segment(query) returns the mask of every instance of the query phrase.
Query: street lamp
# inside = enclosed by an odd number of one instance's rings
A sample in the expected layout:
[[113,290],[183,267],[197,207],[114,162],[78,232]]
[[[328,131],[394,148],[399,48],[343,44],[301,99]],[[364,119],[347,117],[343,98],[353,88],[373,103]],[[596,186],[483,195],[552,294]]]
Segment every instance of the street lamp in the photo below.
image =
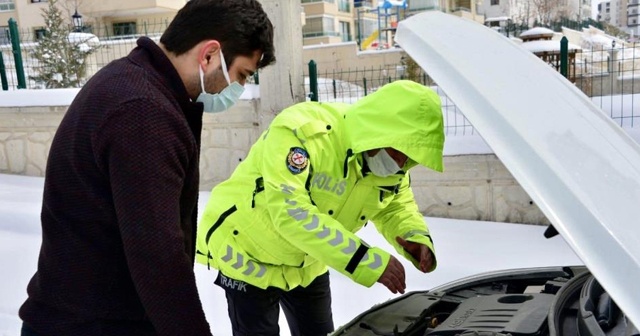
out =
[[83,23],[82,16],[78,12],[76,7],[75,13],[72,16],[72,18],[74,26],[74,32],[82,32]]

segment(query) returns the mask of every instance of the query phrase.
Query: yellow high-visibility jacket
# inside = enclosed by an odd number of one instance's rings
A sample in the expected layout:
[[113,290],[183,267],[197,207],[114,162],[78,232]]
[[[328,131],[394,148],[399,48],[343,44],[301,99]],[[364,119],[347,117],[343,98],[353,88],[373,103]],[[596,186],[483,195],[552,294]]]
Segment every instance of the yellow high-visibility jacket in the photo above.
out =
[[[246,159],[239,165],[230,178],[214,188],[198,227],[197,238],[197,261],[219,270],[227,276],[263,288],[271,286],[289,290],[299,286],[306,286],[330,267],[365,286],[371,286],[379,279],[389,262],[390,254],[379,248],[369,246],[354,234],[370,220],[397,252],[418,266],[418,262],[395,241],[396,236],[425,245],[435,253],[429,231],[415,202],[406,170],[420,164],[439,172],[443,171],[442,154],[444,142],[443,121],[439,97],[433,90],[411,81],[397,81],[385,86],[354,104],[305,102],[283,110],[252,147]],[[364,168],[362,153],[369,149],[392,147],[409,157],[401,172],[384,178],[373,175]]]

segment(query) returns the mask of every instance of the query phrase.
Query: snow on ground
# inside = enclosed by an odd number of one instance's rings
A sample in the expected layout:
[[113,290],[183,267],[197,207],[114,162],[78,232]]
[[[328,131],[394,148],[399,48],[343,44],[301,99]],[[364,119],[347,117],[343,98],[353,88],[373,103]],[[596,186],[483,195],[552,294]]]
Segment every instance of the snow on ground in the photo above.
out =
[[[537,226],[431,218],[425,218],[430,227],[436,246],[439,266],[432,274],[424,274],[414,269],[410,263],[399,257],[405,267],[407,279],[407,291],[424,290],[467,276],[483,272],[513,268],[560,265],[574,265],[583,264],[560,236],[548,240],[543,238],[544,227]],[[0,277],[0,336],[18,336],[21,322],[16,313],[26,297],[26,285],[35,271],[41,241],[39,216],[42,198],[43,178],[8,175],[0,175],[0,264],[2,271]],[[395,297],[383,285],[377,284],[370,288],[362,287],[335,271],[331,275],[332,302],[335,327],[343,325],[374,305]],[[196,276],[201,299],[209,322],[215,335],[221,336],[232,335],[223,290],[212,284],[217,272],[207,270],[205,266],[196,265]],[[371,224],[357,234],[372,245],[384,248],[388,251],[393,250],[377,233]],[[203,209],[209,196],[209,192],[201,192],[199,209]],[[289,330],[281,313],[281,335],[289,335]]]
[[[412,268],[409,263],[401,259],[407,271],[407,290],[424,290],[462,277],[493,270],[539,266],[583,264],[560,237],[549,240],[543,238],[544,227],[523,225],[430,218],[425,218],[429,224],[435,240],[440,265],[434,273],[425,275]],[[20,320],[16,312],[26,297],[26,286],[35,269],[41,240],[39,215],[41,204],[43,179],[23,176],[0,175],[0,264],[3,269],[0,277],[0,336],[19,336]],[[336,328],[346,323],[365,310],[376,304],[396,297],[378,283],[371,288],[365,288],[352,282],[337,272],[332,272],[333,311]],[[223,291],[212,284],[217,272],[207,270],[204,266],[196,265],[196,275],[201,297],[208,319],[216,335],[231,335]],[[462,114],[447,103],[443,102],[445,106],[445,123],[462,125],[447,135],[445,146],[445,155],[492,153],[490,148],[465,120]],[[23,90],[0,93],[0,106],[25,106],[37,101],[46,101],[48,105],[67,105],[75,96],[77,89],[60,90]],[[640,95],[626,95],[609,97],[597,97],[592,100],[625,128],[636,141],[640,141],[640,128],[630,128],[632,120],[638,122],[632,108],[640,101]],[[358,234],[370,244],[392,251],[390,247],[376,232],[370,224]],[[202,192],[199,209],[203,209],[210,193]],[[281,327],[283,336],[289,334],[284,318],[281,314]],[[359,90],[345,84],[347,89]],[[247,90],[259,90],[256,86]],[[610,111],[626,111],[617,114]]]

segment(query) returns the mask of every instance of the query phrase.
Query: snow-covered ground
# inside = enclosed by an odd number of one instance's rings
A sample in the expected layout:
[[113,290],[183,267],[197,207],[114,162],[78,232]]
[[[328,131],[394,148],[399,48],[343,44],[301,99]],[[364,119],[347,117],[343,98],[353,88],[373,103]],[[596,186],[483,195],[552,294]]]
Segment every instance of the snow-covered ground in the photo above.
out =
[[[426,275],[416,271],[408,262],[403,261],[407,274],[407,290],[425,290],[465,276],[493,270],[540,266],[582,264],[560,236],[547,241],[542,235],[545,227],[431,218],[425,218],[430,227],[436,243],[439,265],[435,272]],[[0,267],[4,270],[0,274],[0,336],[12,336],[19,335],[20,320],[16,313],[26,297],[26,286],[35,269],[41,240],[39,215],[41,204],[43,178],[38,178],[0,174]],[[352,282],[337,272],[331,273],[334,320],[336,327],[343,325],[371,306],[394,297],[384,286],[377,284],[370,288],[365,288]],[[196,264],[196,274],[201,298],[209,321],[216,335],[231,335],[223,291],[212,283],[217,273]],[[449,125],[459,123],[462,127],[453,132],[449,132],[445,144],[445,155],[474,154],[492,153],[491,149],[456,109],[447,107],[445,111],[445,122]],[[624,128],[636,141],[640,143],[640,127],[631,128],[631,121],[635,121],[638,113],[634,114],[633,107],[640,102],[640,96],[612,96],[592,99],[595,103]],[[27,102],[45,101],[48,105],[67,105],[75,96],[77,89],[62,90],[25,90],[0,92],[0,106],[26,106]],[[371,244],[391,250],[390,246],[378,235],[373,226],[369,225],[358,234]],[[244,98],[249,99],[259,96],[258,87],[249,87]],[[202,192],[199,209],[203,209],[210,193]],[[281,314],[282,335],[289,335],[284,318]],[[345,90],[359,90],[346,85]],[[610,111],[624,111],[617,114]]]
[[[487,271],[515,268],[557,265],[572,265],[583,264],[560,236],[548,240],[543,237],[544,227],[536,226],[430,218],[424,218],[429,225],[436,244],[439,265],[436,271],[426,275],[414,269],[410,263],[400,258],[407,272],[407,291],[424,290],[463,277]],[[0,174],[0,268],[0,336],[18,336],[21,322],[16,313],[26,297],[26,286],[36,267],[41,240],[39,216],[42,198],[43,178],[7,175]],[[348,322],[360,313],[374,305],[397,296],[378,283],[369,289],[352,282],[337,272],[331,272],[331,282],[334,320],[336,327]],[[215,335],[221,336],[232,335],[223,290],[212,284],[217,272],[207,270],[205,266],[196,265],[196,273],[201,299],[209,322]],[[371,224],[358,234],[370,244],[392,251],[391,247],[377,233]],[[209,192],[201,192],[199,209],[203,209],[209,196]],[[281,313],[281,335],[289,335],[289,330]]]

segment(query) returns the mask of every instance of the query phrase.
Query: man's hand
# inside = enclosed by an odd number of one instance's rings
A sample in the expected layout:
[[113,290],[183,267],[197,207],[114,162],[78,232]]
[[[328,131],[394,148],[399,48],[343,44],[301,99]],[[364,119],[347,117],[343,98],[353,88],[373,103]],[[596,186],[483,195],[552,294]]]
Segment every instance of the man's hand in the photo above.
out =
[[413,256],[413,258],[419,262],[419,268],[424,274],[431,269],[433,265],[433,256],[431,250],[426,246],[418,243],[412,242],[407,241],[402,238],[398,236],[396,240],[403,248]]
[[393,256],[390,256],[389,262],[385,270],[378,280],[377,282],[379,282],[386,286],[391,292],[395,294],[399,292],[403,295],[406,287],[404,266]]

